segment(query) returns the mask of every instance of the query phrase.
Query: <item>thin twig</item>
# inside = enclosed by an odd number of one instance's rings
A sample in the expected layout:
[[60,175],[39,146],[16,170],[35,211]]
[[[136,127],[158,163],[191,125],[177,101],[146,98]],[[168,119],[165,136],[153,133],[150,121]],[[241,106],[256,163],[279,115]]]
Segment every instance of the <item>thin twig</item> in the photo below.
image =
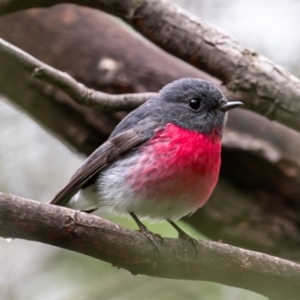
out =
[[0,38],[0,55],[3,55],[14,61],[25,70],[32,74],[35,77],[46,82],[50,83],[64,91],[67,94],[75,101],[79,104],[85,106],[99,108],[112,111],[129,110],[136,108],[151,97],[156,95],[156,93],[148,93],[126,94],[113,95],[97,91],[89,88],[78,82],[68,74],[60,71],[40,61],[24,51]]

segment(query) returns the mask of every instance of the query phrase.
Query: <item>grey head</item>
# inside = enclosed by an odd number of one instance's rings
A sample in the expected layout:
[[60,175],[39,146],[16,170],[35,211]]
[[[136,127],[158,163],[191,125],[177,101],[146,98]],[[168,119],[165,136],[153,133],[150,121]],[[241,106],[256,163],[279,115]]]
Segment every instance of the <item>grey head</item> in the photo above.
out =
[[229,102],[225,97],[220,89],[213,84],[207,81],[195,78],[183,78],[168,84],[161,89],[157,96],[149,100],[143,105],[131,113],[121,122],[112,135],[116,134],[128,127],[143,123],[145,127],[151,130],[150,127],[155,128],[162,126],[168,123],[172,123],[186,129],[195,131],[209,135],[214,133],[221,135],[227,119],[227,111],[238,106],[242,105],[242,102]]
[[175,81],[167,85],[160,91],[159,95],[156,99],[152,100],[160,103],[160,107],[161,113],[165,121],[164,123],[172,122],[186,129],[200,132],[204,134],[211,134],[214,132],[221,134],[227,118],[227,111],[243,104],[240,102],[229,102],[218,87],[207,81],[194,78],[184,78]]

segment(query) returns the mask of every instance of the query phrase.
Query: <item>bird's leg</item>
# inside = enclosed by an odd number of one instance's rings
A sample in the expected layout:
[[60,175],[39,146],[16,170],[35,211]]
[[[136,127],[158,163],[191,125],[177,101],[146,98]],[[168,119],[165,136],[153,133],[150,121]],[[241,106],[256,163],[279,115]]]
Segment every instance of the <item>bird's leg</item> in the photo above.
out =
[[175,228],[178,233],[178,238],[189,242],[193,244],[196,249],[197,253],[199,252],[200,248],[199,249],[199,244],[197,240],[186,233],[177,225],[172,221],[169,219],[167,219],[167,220],[172,227]]
[[156,240],[156,237],[159,237],[162,241],[162,237],[159,235],[153,233],[147,229],[147,228],[138,218],[133,212],[130,212],[131,217],[132,217],[137,224],[139,228],[139,231],[147,237],[151,242],[154,245],[155,249],[159,251],[159,247]]

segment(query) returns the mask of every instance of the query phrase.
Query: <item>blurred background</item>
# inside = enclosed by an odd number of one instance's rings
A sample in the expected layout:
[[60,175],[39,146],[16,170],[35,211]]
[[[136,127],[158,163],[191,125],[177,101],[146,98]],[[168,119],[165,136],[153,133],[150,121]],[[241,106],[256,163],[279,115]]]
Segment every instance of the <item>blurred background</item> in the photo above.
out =
[[[36,243],[19,240],[8,241],[0,240],[0,300],[20,300],[29,299],[33,300],[94,299],[126,300],[145,299],[157,299],[161,300],[174,299],[258,300],[267,299],[252,292],[205,282],[178,281],[139,276],[133,276],[126,271],[117,269],[106,263],[75,253]],[[68,148],[55,137],[51,135],[22,112],[11,105],[8,99],[0,95],[0,190],[44,202],[48,201],[68,180],[84,160],[83,156]],[[211,24],[220,28],[238,40],[241,44],[262,54],[297,75],[300,56],[300,36],[297,30],[300,18],[300,2],[296,0],[262,0],[258,1],[244,0],[227,1],[223,0],[190,0],[180,1],[173,1],[192,13],[201,17]],[[167,223],[156,225],[149,225],[149,229],[159,233],[164,236],[177,236]],[[103,216],[127,227],[137,229],[131,220],[114,218]],[[182,222],[182,226],[193,235],[205,239]]]

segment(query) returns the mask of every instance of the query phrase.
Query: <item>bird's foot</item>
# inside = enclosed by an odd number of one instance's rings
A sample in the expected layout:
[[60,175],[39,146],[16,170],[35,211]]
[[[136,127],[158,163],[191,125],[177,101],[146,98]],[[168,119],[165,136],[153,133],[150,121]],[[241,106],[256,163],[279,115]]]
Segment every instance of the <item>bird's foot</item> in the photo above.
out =
[[177,225],[172,221],[171,220],[167,220],[176,230],[178,233],[178,238],[192,244],[195,248],[196,252],[197,255],[200,252],[200,248],[198,240],[192,237],[186,233]]
[[134,213],[130,213],[130,214],[133,218],[137,224],[139,228],[139,230],[138,231],[147,237],[150,242],[151,242],[154,247],[155,252],[159,253],[160,255],[160,251],[159,246],[157,242],[157,238],[159,238],[161,243],[163,240],[163,239],[159,234],[155,234],[147,229],[147,227],[138,219]]
[[198,240],[192,237],[183,231],[180,233],[179,234],[179,239],[181,239],[187,242],[192,244],[195,248],[197,255],[200,251],[200,248]]
[[159,238],[162,243],[163,239],[160,235],[156,234],[155,234],[147,229],[146,226],[143,226],[143,228],[140,227],[138,231],[147,237],[150,242],[151,242],[154,247],[153,249],[158,252],[160,253],[160,251],[159,246],[157,242],[157,238]]

